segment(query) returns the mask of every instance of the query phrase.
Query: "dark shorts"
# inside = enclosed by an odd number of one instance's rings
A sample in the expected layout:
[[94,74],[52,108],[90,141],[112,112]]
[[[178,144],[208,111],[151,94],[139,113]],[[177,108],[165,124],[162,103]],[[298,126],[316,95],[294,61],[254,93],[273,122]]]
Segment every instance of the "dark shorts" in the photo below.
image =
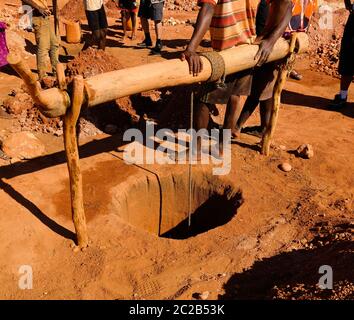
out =
[[103,5],[99,10],[93,11],[85,11],[89,26],[90,30],[93,31],[97,30],[104,29],[108,28],[107,18],[106,15],[105,10]]
[[255,99],[262,101],[267,100],[273,97],[273,93],[275,84],[278,76],[279,70],[279,64],[276,62],[271,62],[263,65],[263,66],[253,69],[252,83],[251,96]]
[[120,0],[120,7],[121,11],[126,11],[135,13],[138,12],[137,2],[128,0]]
[[154,21],[161,21],[163,20],[163,16],[164,2],[157,3],[153,4],[148,0],[142,0],[140,4],[138,15],[140,17],[153,20]]
[[217,86],[217,83],[212,82],[203,84],[199,92],[199,100],[204,103],[209,104],[226,104],[229,100],[232,95],[245,96],[249,96],[251,91],[252,79],[252,70],[247,70],[226,76],[223,87]]
[[354,13],[350,14],[350,15],[345,28],[342,40],[339,64],[339,74],[345,76],[354,76]]

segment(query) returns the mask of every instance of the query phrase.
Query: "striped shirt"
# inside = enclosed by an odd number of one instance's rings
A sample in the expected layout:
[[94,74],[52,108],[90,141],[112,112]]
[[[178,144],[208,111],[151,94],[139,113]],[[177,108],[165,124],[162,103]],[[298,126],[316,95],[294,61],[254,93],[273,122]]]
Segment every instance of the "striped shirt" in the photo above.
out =
[[205,3],[208,3],[216,6],[210,27],[210,32],[213,50],[223,50],[242,44],[248,44],[252,43],[256,35],[256,14],[258,5],[261,0],[198,0],[198,5],[200,6]]

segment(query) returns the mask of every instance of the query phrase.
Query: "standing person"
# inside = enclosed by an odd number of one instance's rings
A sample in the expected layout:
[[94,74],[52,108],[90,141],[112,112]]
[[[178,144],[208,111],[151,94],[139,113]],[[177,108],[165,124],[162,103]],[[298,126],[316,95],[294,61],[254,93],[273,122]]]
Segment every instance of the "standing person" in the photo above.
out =
[[37,59],[37,67],[39,75],[39,80],[41,83],[47,75],[46,70],[46,60],[49,53],[51,65],[54,77],[56,74],[56,67],[58,63],[59,51],[59,40],[55,34],[54,29],[54,25],[51,25],[51,21],[50,18],[52,14],[48,7],[47,0],[33,1],[35,0],[22,0],[24,4],[28,5],[33,8],[32,15],[32,21],[37,47],[36,57]]
[[350,13],[348,20],[346,24],[342,40],[341,47],[339,63],[339,74],[341,75],[340,88],[340,92],[335,97],[333,102],[331,103],[330,108],[335,109],[345,107],[347,102],[348,92],[350,85],[353,80],[354,72],[354,4],[352,4],[350,0],[345,0],[345,4],[346,8]]
[[9,52],[6,41],[6,36],[5,31],[7,28],[7,26],[5,22],[0,21],[0,68],[6,65],[7,65],[7,56]]
[[145,36],[143,42],[138,44],[139,47],[152,47],[152,41],[150,33],[149,24],[149,19],[153,20],[155,25],[156,42],[155,46],[152,50],[152,53],[159,54],[163,47],[161,38],[162,34],[162,24],[164,4],[164,0],[141,0],[138,16],[141,18],[141,22],[142,26]]
[[123,40],[124,40],[126,36],[127,28],[127,24],[130,18],[132,23],[132,28],[131,39],[134,40],[136,39],[136,18],[138,10],[138,4],[136,0],[119,0],[119,6],[121,10],[122,15],[123,33],[124,31]]
[[[243,126],[259,104],[260,104],[260,110],[261,126],[253,129],[251,133],[257,136],[262,136],[267,128],[271,115],[273,104],[273,93],[274,87],[278,74],[278,65],[275,61],[254,69],[254,73],[251,94],[247,99],[238,120],[235,128],[233,131],[233,136],[237,138],[240,134]],[[317,7],[317,0],[292,0],[293,4],[292,17],[289,24],[288,30],[285,34],[285,36],[289,37],[291,32],[296,31],[300,32],[305,32],[308,28],[313,12]],[[259,38],[262,38],[265,31],[265,25],[263,22],[267,20],[269,12],[267,8],[269,0],[262,0],[258,8],[257,15],[257,34]]]
[[[0,70],[4,68],[8,65],[7,60],[7,56],[9,52],[6,41],[6,36],[5,31],[8,25],[4,22],[0,21]],[[10,118],[10,117],[0,106],[0,118],[4,118],[6,119]],[[0,151],[0,158],[4,159],[5,156],[1,150]],[[1,145],[1,139],[0,141],[0,147]]]
[[85,11],[88,22],[89,27],[92,33],[90,39],[86,40],[83,50],[85,50],[89,47],[96,45],[98,46],[98,49],[105,50],[106,42],[107,30],[108,26],[107,19],[103,2],[103,0],[84,0]]
[[[212,46],[214,50],[219,51],[243,44],[249,44],[253,43],[256,36],[256,14],[259,0],[240,0],[199,0],[198,4],[201,8],[199,12],[195,29],[191,40],[186,49],[181,55],[181,59],[188,61],[191,74],[196,75],[202,71],[203,67],[200,57],[196,52],[199,45],[209,28],[211,36]],[[227,105],[224,123],[224,129],[234,129],[237,115],[240,109],[240,95],[250,95],[252,78],[250,70],[227,76],[223,88],[208,84],[204,86],[203,94],[199,98],[199,103],[197,104],[194,121],[196,130],[207,129],[209,122],[209,113],[213,104],[221,103]],[[258,39],[259,49],[255,57],[259,66],[266,62],[272,50],[274,45],[284,31],[291,17],[291,0],[270,0],[271,4],[269,18],[265,27],[266,31],[261,39]],[[191,150],[199,158],[201,151],[201,140],[197,141],[197,150]]]

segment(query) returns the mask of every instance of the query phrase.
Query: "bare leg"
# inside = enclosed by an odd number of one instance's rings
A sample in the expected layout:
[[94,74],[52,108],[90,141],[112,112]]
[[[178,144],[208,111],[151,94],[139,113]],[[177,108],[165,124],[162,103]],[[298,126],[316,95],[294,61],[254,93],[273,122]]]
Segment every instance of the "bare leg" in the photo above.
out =
[[98,44],[99,49],[104,50],[105,50],[106,42],[107,29],[101,29],[100,31],[99,46]]
[[145,47],[143,48],[150,47],[152,44],[152,42],[149,29],[149,24],[147,19],[143,17],[141,17],[141,22],[143,30],[145,35],[145,39],[140,43],[137,45],[140,47]]
[[240,96],[232,95],[229,100],[227,106],[223,128],[226,129],[231,129],[233,133],[234,132],[237,119],[238,114],[239,116],[241,106],[240,105]]
[[141,22],[144,33],[146,34],[150,32],[149,29],[149,24],[147,19],[143,17],[141,17]]
[[353,76],[349,76],[345,75],[346,76],[342,76],[341,79],[340,86],[340,90],[346,91],[348,90],[351,83],[353,79]]
[[123,31],[123,35],[122,39],[124,42],[124,40],[126,36],[127,29],[128,13],[127,11],[122,11],[122,21]]
[[261,122],[262,134],[264,134],[266,130],[269,125],[272,111],[273,105],[273,98],[269,98],[271,99],[265,100],[260,102],[260,108]]
[[[207,105],[207,104],[200,102],[196,107],[194,121],[194,127],[197,132],[201,129],[207,129],[209,124],[209,109]],[[197,137],[197,150],[194,150],[194,154],[195,152],[199,157],[201,153],[202,141],[201,137]]]
[[251,97],[253,96],[249,96],[246,101],[241,113],[234,130],[233,131],[233,136],[238,137],[240,133],[242,128],[254,111],[259,103],[259,100],[256,98]]
[[156,38],[157,40],[161,40],[162,34],[162,23],[159,19],[159,21],[155,21],[155,28]]
[[136,39],[136,13],[132,12],[130,15],[132,22],[132,30],[131,39],[134,40]]

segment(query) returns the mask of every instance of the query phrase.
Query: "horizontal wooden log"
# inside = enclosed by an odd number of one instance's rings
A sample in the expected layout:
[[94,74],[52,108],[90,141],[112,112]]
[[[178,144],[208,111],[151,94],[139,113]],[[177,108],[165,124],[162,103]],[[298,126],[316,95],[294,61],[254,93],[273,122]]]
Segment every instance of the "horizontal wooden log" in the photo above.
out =
[[[199,75],[195,77],[189,74],[188,62],[175,59],[128,68],[101,74],[92,77],[85,80],[85,105],[91,107],[127,96],[150,90],[183,85],[187,85],[208,80],[211,76],[212,68],[210,63],[205,57],[201,57],[203,64],[203,70]],[[258,45],[243,45],[219,52],[224,60],[227,75],[254,67],[257,62],[254,58],[258,50]],[[66,110],[70,105],[70,100],[68,94],[64,91],[54,88],[36,94],[38,105],[42,113],[49,117],[57,117],[65,114]],[[289,54],[289,42],[282,38],[277,41],[267,62],[276,61],[282,59]],[[308,44],[307,35],[303,33],[298,36],[297,51],[302,52],[306,51]],[[27,85],[29,85],[25,78],[26,74],[17,67],[15,61],[9,62],[23,78]]]
[[[141,92],[167,87],[187,85],[208,80],[211,75],[211,64],[205,57],[201,57],[203,64],[203,71],[195,77],[189,73],[189,67],[187,62],[176,59],[143,65],[102,74],[86,79],[86,85],[88,97],[88,105],[91,107],[109,101]],[[231,74],[240,71],[246,70],[255,66],[257,61],[254,58],[258,50],[258,45],[244,45],[222,51],[219,54],[224,58],[225,64],[226,74]],[[268,61],[275,61],[283,58],[289,53],[289,45],[286,40],[280,39],[275,46]]]

